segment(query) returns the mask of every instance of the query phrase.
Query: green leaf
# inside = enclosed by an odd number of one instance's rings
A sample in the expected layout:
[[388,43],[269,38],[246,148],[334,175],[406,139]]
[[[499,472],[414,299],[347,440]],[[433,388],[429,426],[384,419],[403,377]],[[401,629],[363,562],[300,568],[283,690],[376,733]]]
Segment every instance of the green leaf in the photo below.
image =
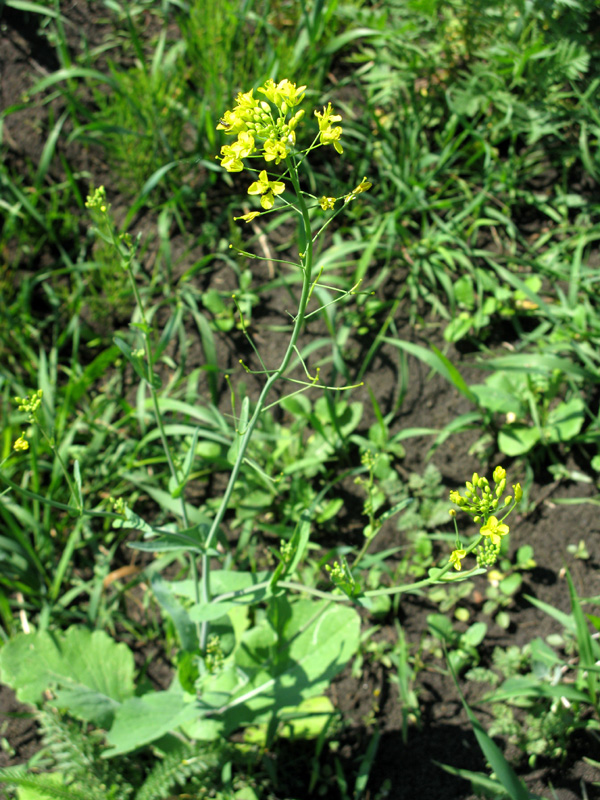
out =
[[470,626],[461,637],[461,643],[469,646],[476,647],[482,642],[485,637],[487,630],[487,625],[483,622],[477,622]]
[[64,23],[65,19],[59,12],[40,3],[31,2],[28,0],[4,0],[7,7],[32,13],[38,13],[45,16],[61,19]]
[[57,772],[40,774],[26,771],[25,767],[11,767],[0,770],[0,786],[16,786],[18,800],[90,800],[90,791],[82,791],[77,784],[65,785],[63,773]]
[[244,633],[234,655],[234,659],[220,675],[206,677],[200,691],[200,701],[206,716],[223,715],[228,731],[253,723],[265,722],[282,708],[299,705],[304,699],[321,693],[356,651],[359,643],[360,619],[356,611],[349,607],[305,600],[291,602],[284,596],[272,600],[270,618]]
[[540,440],[540,431],[536,428],[519,423],[512,423],[503,426],[499,432],[498,437],[498,447],[501,452],[510,457],[514,457],[526,453],[534,447]]
[[469,388],[458,370],[447,357],[432,345],[431,350],[413,343],[401,340],[384,337],[384,341],[418,358],[448,381],[472,403],[478,406],[478,400],[474,393]]
[[562,661],[555,652],[544,640],[538,637],[530,642],[531,653],[531,657],[534,664],[537,662],[551,668],[557,665],[562,665]]
[[470,387],[471,391],[476,395],[480,406],[493,413],[507,414],[511,412],[517,415],[521,414],[523,410],[522,404],[514,394],[509,391],[504,391],[502,388],[489,384],[477,384]]
[[449,643],[454,637],[454,632],[451,620],[443,614],[436,614],[427,615],[427,623],[430,633],[441,641]]
[[[216,598],[220,595],[232,592],[241,592],[267,580],[270,575],[269,571],[249,572],[222,569],[212,571],[210,577],[211,597]],[[189,580],[174,581],[169,584],[172,591],[176,594],[195,600],[196,591],[194,581]]]
[[511,800],[530,800],[530,795],[524,784],[518,777],[498,747],[489,736],[472,712],[463,695],[459,685],[455,671],[450,660],[448,662],[452,678],[470,722],[481,751],[491,767],[496,777],[504,788]]
[[9,641],[0,652],[0,668],[3,682],[12,687],[22,703],[39,704],[45,691],[52,687],[56,692],[56,705],[66,709],[75,717],[105,727],[110,727],[114,713],[123,701],[134,694],[134,662],[132,653],[125,644],[118,644],[102,631],[92,632],[85,628],[73,626],[63,634],[42,631],[31,634],[22,634]]
[[143,359],[144,358],[134,352],[127,342],[120,337],[114,336],[114,342],[115,344],[131,365],[140,379],[146,380],[146,371]]
[[171,619],[177,631],[183,651],[194,652],[199,649],[198,639],[196,629],[187,611],[172,594],[168,583],[163,580],[160,576],[155,574],[152,578],[152,589],[157,600],[162,609]]
[[433,762],[450,774],[460,777],[471,782],[473,792],[479,796],[487,796],[487,793],[495,795],[499,797],[503,800],[507,797],[504,786],[497,780],[490,777],[482,773],[469,770],[457,768],[434,761]]
[[576,633],[576,626],[572,615],[567,614],[557,609],[553,606],[528,595],[524,595],[525,599],[533,605],[541,609],[559,622],[568,631],[574,634]]
[[470,275],[462,275],[454,284],[454,293],[457,303],[471,310],[475,307],[475,292],[473,286],[473,281]]
[[83,508],[82,482],[79,464],[79,462],[76,458],[73,465],[73,473],[74,483],[76,491],[76,495],[75,499],[78,507]]
[[524,676],[515,676],[506,680],[501,687],[485,696],[486,701],[499,702],[520,697],[547,697],[558,698],[563,697],[572,702],[590,703],[590,699],[588,695],[571,685],[563,683],[558,685],[552,685],[541,681],[534,677]]
[[[210,622],[221,618],[228,614],[231,610],[235,609],[238,603],[225,601],[218,603],[214,603],[198,604],[192,607],[189,612],[189,617],[192,621],[197,623],[202,622]],[[254,600],[254,595],[248,595],[248,604]],[[264,588],[260,593],[267,594]]]
[[594,673],[593,668],[598,656],[594,654],[594,640],[592,640],[587,621],[584,614],[569,571],[566,573],[572,607],[572,612],[576,627],[576,632],[580,663],[580,668],[584,671],[587,667],[587,687],[591,701],[595,706],[597,701],[597,687],[598,679]]
[[473,326],[474,319],[466,312],[463,312],[452,319],[445,329],[443,335],[445,341],[453,343],[461,340],[470,330]]
[[555,408],[551,410],[543,429],[545,438],[551,443],[567,442],[576,437],[579,433],[585,420],[584,410],[585,406],[584,402],[581,398],[575,397],[569,401],[561,403]]
[[[278,714],[278,718],[283,724],[278,734],[280,737],[293,739],[304,738],[310,739],[315,738],[329,725],[332,717],[335,713],[335,709],[329,698],[324,696],[311,697],[294,708],[281,708]],[[259,744],[264,747],[267,739],[268,723],[246,728],[244,732],[244,742]]]
[[174,730],[180,726],[197,718],[198,714],[193,695],[187,695],[176,689],[172,691],[152,692],[139,697],[130,697],[120,706],[115,715],[114,723],[106,738],[110,748],[103,753],[104,759],[130,752],[157,739]]
[[517,593],[521,586],[522,582],[522,576],[517,573],[513,573],[500,581],[499,588],[504,595],[511,596]]

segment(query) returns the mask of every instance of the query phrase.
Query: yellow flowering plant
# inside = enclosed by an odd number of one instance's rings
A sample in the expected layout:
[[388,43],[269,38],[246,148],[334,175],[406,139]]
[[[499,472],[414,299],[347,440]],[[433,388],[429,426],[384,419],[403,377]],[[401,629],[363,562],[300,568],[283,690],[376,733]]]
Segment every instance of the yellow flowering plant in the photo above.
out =
[[[318,368],[309,371],[297,343],[308,315],[320,311],[320,273],[314,269],[314,244],[327,225],[347,205],[372,187],[365,177],[350,191],[337,197],[322,189],[316,196],[301,188],[301,171],[309,154],[318,147],[331,147],[336,154],[343,155],[341,117],[330,103],[314,112],[312,137],[307,146],[301,147],[306,86],[298,86],[286,79],[238,94],[234,106],[224,112],[218,127],[228,139],[218,157],[225,172],[252,174],[245,190],[256,205],[237,219],[251,224],[281,209],[296,215],[299,231],[297,259],[277,262],[296,271],[302,280],[281,360],[273,369],[265,365],[246,325],[242,329],[262,367],[253,373],[263,383],[253,403],[245,396],[227,453],[228,473],[223,494],[201,510],[193,506],[185,492],[196,452],[197,432],[184,459],[177,458],[161,407],[161,385],[150,315],[145,310],[136,277],[138,244],[126,233],[118,234],[103,187],[92,192],[86,202],[100,238],[114,250],[116,261],[128,276],[137,308],[135,327],[144,346],[134,348],[119,335],[114,342],[147,391],[165,456],[164,464],[169,480],[169,511],[177,517],[177,523],[157,526],[142,520],[121,498],[109,499],[111,511],[84,509],[78,463],[74,462],[74,492],[77,513],[109,517],[115,529],[128,528],[143,532],[145,540],[130,544],[140,550],[186,554],[190,564],[190,576],[181,604],[166,580],[152,580],[158,602],[172,618],[181,640],[180,685],[167,699],[176,726],[194,721],[210,739],[226,736],[239,725],[278,717],[286,676],[303,674],[295,703],[321,690],[323,674],[329,680],[355,653],[360,643],[360,617],[355,606],[370,609],[376,597],[412,592],[433,584],[459,581],[484,571],[484,560],[471,570],[461,571],[462,562],[474,548],[458,543],[449,560],[417,582],[365,590],[357,567],[387,516],[402,509],[406,500],[378,516],[375,512],[375,460],[367,458],[358,471],[368,471],[365,542],[350,564],[342,554],[328,571],[332,585],[327,591],[299,581],[301,563],[307,551],[317,501],[300,511],[289,534],[272,553],[278,562],[264,573],[240,573],[241,581],[233,581],[222,552],[223,522],[234,504],[244,465],[253,466],[247,452],[262,413],[286,397],[268,398],[277,383],[290,380],[295,386],[288,397],[321,384]],[[499,489],[492,496],[481,478],[473,479],[464,497],[457,492],[453,498],[462,510],[474,512],[481,521],[480,541],[494,549],[508,530],[499,504],[506,473],[494,472]],[[141,727],[136,706],[124,704],[108,737],[112,754],[129,751],[164,735],[164,724],[153,718],[151,704]],[[227,649],[220,640],[218,621],[230,616],[241,629]],[[23,400],[22,409],[33,421],[42,396]],[[243,606],[266,602],[267,613],[248,616]],[[276,661],[264,655],[274,647],[273,624],[277,627]],[[334,304],[358,289],[346,291],[327,286],[336,293]],[[290,371],[296,363],[305,371],[304,381]],[[14,446],[17,452],[26,446],[22,436]],[[332,392],[354,387],[328,386]],[[310,301],[317,307],[308,313]]]
[[[73,463],[73,474],[70,473],[55,439],[54,432],[46,430],[46,424],[40,420],[40,412],[43,402],[43,389],[36,389],[24,397],[17,396],[13,398],[19,412],[26,414],[27,422],[42,435],[61,469],[66,483],[70,489],[72,506],[65,506],[54,502],[30,490],[26,490],[17,486],[7,475],[1,475],[2,479],[11,489],[16,490],[34,500],[59,508],[67,509],[78,515],[83,514],[83,504],[81,492],[81,480],[78,461],[75,459]],[[30,450],[30,439],[23,431],[13,444],[13,453],[22,454]],[[36,454],[35,447],[31,454],[35,460]]]
[[[249,443],[267,397],[276,381],[285,378],[292,356],[298,353],[296,344],[304,323],[308,303],[321,275],[313,276],[313,245],[324,229],[345,204],[372,186],[365,178],[350,192],[340,197],[323,196],[319,198],[304,191],[300,186],[300,170],[307,156],[317,147],[332,146],[338,154],[343,154],[341,116],[335,112],[331,103],[314,113],[318,124],[312,140],[305,148],[298,147],[299,127],[305,116],[304,108],[299,108],[305,98],[306,86],[299,86],[287,79],[276,82],[270,78],[261,87],[237,94],[234,107],[225,111],[217,126],[226,136],[235,137],[233,144],[224,144],[217,158],[227,172],[253,171],[255,178],[246,189],[249,196],[260,198],[260,208],[234,218],[249,223],[266,213],[276,212],[280,208],[295,211],[303,233],[298,263],[282,262],[299,270],[302,276],[302,288],[286,352],[279,367],[271,371],[264,369],[265,383],[241,437],[227,486],[206,538],[206,553],[214,545],[216,536],[228,506]],[[288,545],[289,551],[276,570],[277,585],[282,585],[286,575],[294,570],[302,553],[296,533]],[[212,600],[210,589],[210,559],[206,554],[202,559],[201,603],[209,604]],[[313,208],[335,212],[315,231],[309,210]],[[209,621],[203,621],[200,637],[201,650],[205,650],[209,633]],[[307,378],[299,392],[314,385],[319,381],[318,372],[313,379],[303,363]],[[344,298],[348,293],[340,291],[335,302]],[[336,202],[342,198],[345,202],[335,211]],[[252,166],[258,160],[258,168]]]
[[[343,128],[338,123],[342,121],[342,115],[335,113],[331,101],[321,111],[315,110],[318,128],[312,142],[304,149],[297,149],[297,129],[305,114],[304,108],[296,109],[304,101],[306,86],[298,87],[286,78],[278,83],[270,79],[256,90],[256,97],[253,89],[238,94],[233,108],[225,111],[216,128],[227,135],[236,137],[234,143],[222,145],[218,158],[223,168],[229,172],[241,172],[252,167],[245,165],[244,160],[263,160],[269,169],[284,163],[285,167],[279,180],[272,180],[266,169],[259,170],[258,180],[251,183],[247,191],[249,195],[260,196],[260,203],[263,211],[252,211],[234,219],[251,222],[262,213],[271,211],[275,206],[275,199],[280,196],[283,206],[292,204],[301,214],[298,174],[298,168],[306,156],[317,147],[332,146],[338,154],[343,154],[341,139]],[[316,201],[323,211],[333,210],[338,198],[324,196],[319,199],[302,192],[302,199],[308,198]],[[371,183],[363,178],[358,186],[343,197],[345,204],[371,187]],[[286,190],[286,176],[292,184],[290,188],[296,196],[296,202],[281,197]]]
[[509,527],[504,521],[514,510],[521,500],[523,495],[522,489],[519,483],[512,485],[513,493],[503,496],[506,489],[506,471],[501,466],[497,466],[493,473],[494,488],[492,489],[487,478],[474,473],[471,480],[466,482],[464,495],[455,490],[450,492],[450,501],[462,511],[470,515],[475,523],[480,525],[479,536],[467,549],[463,549],[456,521],[456,509],[450,509],[450,514],[454,521],[456,536],[456,547],[450,555],[449,563],[459,572],[462,568],[462,561],[470,552],[477,550],[477,566],[485,568],[493,565],[498,558],[503,538],[509,534]]

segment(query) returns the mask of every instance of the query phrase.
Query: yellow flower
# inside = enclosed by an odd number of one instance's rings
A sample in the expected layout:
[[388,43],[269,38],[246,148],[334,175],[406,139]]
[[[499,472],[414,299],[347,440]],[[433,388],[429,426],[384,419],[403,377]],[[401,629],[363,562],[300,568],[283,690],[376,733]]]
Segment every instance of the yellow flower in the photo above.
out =
[[298,87],[287,79],[282,80],[277,85],[271,78],[261,87],[257,90],[265,95],[273,103],[279,108],[285,103],[289,109],[297,105],[304,99],[304,93],[306,89],[306,85]]
[[495,516],[490,516],[487,522],[480,530],[480,534],[483,536],[488,536],[493,544],[497,546],[500,542],[502,537],[509,533],[509,526],[500,522]]
[[369,190],[372,186],[372,183],[367,180],[364,176],[360,183],[348,196],[347,194],[345,203],[353,199],[359,194]]
[[247,131],[247,122],[235,107],[233,111],[229,110],[225,111],[217,126],[217,130],[223,130],[228,134],[238,134],[241,132]]
[[452,552],[449,560],[457,571],[460,571],[462,568],[461,560],[466,557],[466,551],[463,549],[457,549]]
[[236,102],[237,106],[241,109],[247,109],[252,110],[257,107],[258,101],[253,96],[253,91],[252,89],[245,93],[240,92],[236,97]]
[[264,143],[263,149],[265,161],[269,162],[274,160],[275,164],[279,164],[281,160],[286,158],[289,151],[284,142],[269,140]]
[[244,167],[243,163],[231,150],[231,146],[223,146],[221,150],[222,155],[221,166],[229,172],[237,172],[242,171]]
[[324,211],[329,209],[333,209],[337,198],[322,196],[319,201],[319,204]]
[[323,107],[323,113],[316,111],[314,112],[318,119],[320,134],[320,143],[324,145],[333,144],[334,148],[339,154],[343,153],[343,149],[339,141],[341,135],[343,131],[340,126],[332,127],[332,123],[342,120],[341,115],[335,114],[330,101],[327,107]]
[[243,131],[238,134],[238,139],[232,145],[224,145],[221,149],[222,158],[221,165],[229,172],[235,172],[242,171],[244,167],[241,159],[250,155],[255,149],[255,143],[253,135],[247,131]]
[[13,446],[13,449],[18,452],[23,452],[29,450],[29,444],[25,437],[25,433],[21,433],[20,437],[16,440]]
[[234,220],[242,220],[246,223],[250,222],[257,217],[260,216],[261,212],[257,211],[255,211],[238,217],[234,217]]
[[253,182],[248,189],[248,194],[253,195],[261,195],[261,206],[268,211],[274,205],[274,195],[279,195],[285,191],[285,183],[278,181],[269,181],[266,170],[261,170],[258,181]]

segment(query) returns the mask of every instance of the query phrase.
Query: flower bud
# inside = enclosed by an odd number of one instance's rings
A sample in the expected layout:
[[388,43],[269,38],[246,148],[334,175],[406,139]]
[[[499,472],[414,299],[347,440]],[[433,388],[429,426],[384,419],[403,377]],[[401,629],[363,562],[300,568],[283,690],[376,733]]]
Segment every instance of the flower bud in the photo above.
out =
[[261,101],[260,104],[261,109],[267,114],[270,114],[271,108],[269,104],[265,101]]
[[521,486],[520,483],[516,483],[518,484],[513,485],[513,487],[515,503],[519,503],[522,498],[523,494],[523,491]]
[[477,487],[479,482],[479,478],[478,473],[474,472],[472,478],[472,483],[474,487]]
[[456,510],[452,508],[450,509],[449,510],[449,515],[452,517],[456,517]]
[[304,116],[305,114],[304,109],[301,109],[290,119],[289,124],[290,127],[293,131]]
[[509,494],[508,496],[506,496],[504,500],[504,504],[505,506],[509,505],[512,500],[512,498]]
[[493,473],[493,479],[495,483],[499,483],[506,478],[506,470],[501,467],[502,466],[497,466]]

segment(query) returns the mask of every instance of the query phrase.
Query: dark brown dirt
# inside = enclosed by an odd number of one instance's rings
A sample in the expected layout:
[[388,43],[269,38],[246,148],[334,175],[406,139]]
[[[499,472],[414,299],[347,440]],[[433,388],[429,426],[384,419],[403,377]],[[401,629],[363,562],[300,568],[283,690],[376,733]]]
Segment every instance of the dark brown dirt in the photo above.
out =
[[[371,799],[389,781],[389,798],[404,800],[417,796],[429,800],[473,800],[468,784],[443,772],[433,761],[467,769],[487,771],[455,687],[441,660],[429,659],[419,673],[416,685],[422,724],[409,727],[407,741],[403,741],[401,708],[395,686],[388,680],[390,671],[379,662],[366,661],[363,673],[357,680],[348,669],[331,688],[331,695],[346,721],[340,739],[339,758],[351,773],[357,768],[375,730],[381,737],[366,796]],[[600,595],[600,526],[595,504],[588,502],[598,494],[596,486],[563,482],[556,485],[541,478],[530,493],[535,509],[512,523],[511,553],[524,543],[532,544],[538,567],[526,575],[526,582],[510,611],[511,625],[507,632],[483,616],[477,597],[485,591],[486,578],[481,576],[467,604],[472,614],[470,622],[483,618],[488,624],[488,634],[480,650],[483,665],[488,663],[494,646],[524,645],[533,638],[561,631],[558,623],[523,599],[526,593],[566,612],[570,607],[564,567],[568,567],[580,596]],[[5,34],[0,46],[0,104],[6,108],[31,86],[33,77],[56,69],[54,51],[39,39],[36,22],[20,12],[4,10],[3,22]],[[409,359],[409,388],[391,433],[412,427],[441,427],[470,408],[464,397],[414,359]],[[533,771],[524,764],[519,770],[531,791],[549,796],[551,786],[561,800],[582,797],[582,780],[591,799],[600,775],[583,761],[584,756],[600,761],[600,746],[596,738],[576,737],[564,763],[539,762]],[[0,766],[25,763],[39,747],[35,727],[27,709],[19,705],[9,689],[0,686]],[[13,163],[37,160],[46,137],[47,109],[39,105],[5,119],[5,138]],[[433,456],[448,489],[459,487],[474,470],[488,474],[499,459],[492,459],[485,469],[469,450],[481,432],[471,431],[450,438]],[[287,319],[285,310],[290,304],[289,295],[280,289],[263,295],[253,321],[253,331],[267,366],[277,364],[281,356],[280,337],[273,334],[273,326]],[[397,402],[398,353],[387,346],[378,353],[365,379],[386,414]],[[426,616],[437,609],[425,596],[404,596],[397,615],[414,653],[427,629]],[[237,364],[241,352],[252,366],[245,340],[239,331],[219,338],[219,363],[231,369],[235,379],[245,379],[252,394],[258,389],[259,379],[247,377]],[[423,437],[406,441],[406,457],[399,466],[404,473],[423,472],[431,440]],[[423,343],[435,336],[433,328],[414,330],[400,312],[396,322],[403,338]],[[197,279],[219,289],[234,289],[229,271],[223,269]],[[482,693],[481,685],[462,681],[462,690],[486,726],[490,718],[476,708]],[[377,539],[378,550],[402,543],[402,536],[390,522]],[[451,357],[468,378],[475,374],[470,355],[451,352]],[[364,431],[372,421],[367,386],[355,391],[353,398],[364,402]],[[351,341],[356,365],[360,365],[371,341],[357,336]],[[395,618],[382,621],[377,637],[393,643],[396,639]],[[340,519],[338,542],[356,530],[356,518],[348,513]],[[565,548],[584,539],[591,558],[586,561],[575,559]],[[89,169],[98,163],[84,149],[68,155]],[[323,324],[314,317],[302,342],[323,335]],[[78,21],[81,30],[90,34],[88,38],[99,35],[92,15]],[[161,686],[170,675],[165,661],[155,674],[149,669],[148,676]],[[200,348],[191,351],[190,369],[202,362]],[[257,285],[269,278],[267,266],[256,270]],[[154,657],[154,651],[139,655],[140,667]],[[399,289],[399,282],[386,291],[389,300]],[[571,506],[560,502],[580,497],[582,502]],[[363,497],[355,497],[354,506],[359,513]],[[334,787],[328,796],[340,796]],[[287,756],[284,745],[280,758]],[[512,481],[523,477],[511,474]]]

